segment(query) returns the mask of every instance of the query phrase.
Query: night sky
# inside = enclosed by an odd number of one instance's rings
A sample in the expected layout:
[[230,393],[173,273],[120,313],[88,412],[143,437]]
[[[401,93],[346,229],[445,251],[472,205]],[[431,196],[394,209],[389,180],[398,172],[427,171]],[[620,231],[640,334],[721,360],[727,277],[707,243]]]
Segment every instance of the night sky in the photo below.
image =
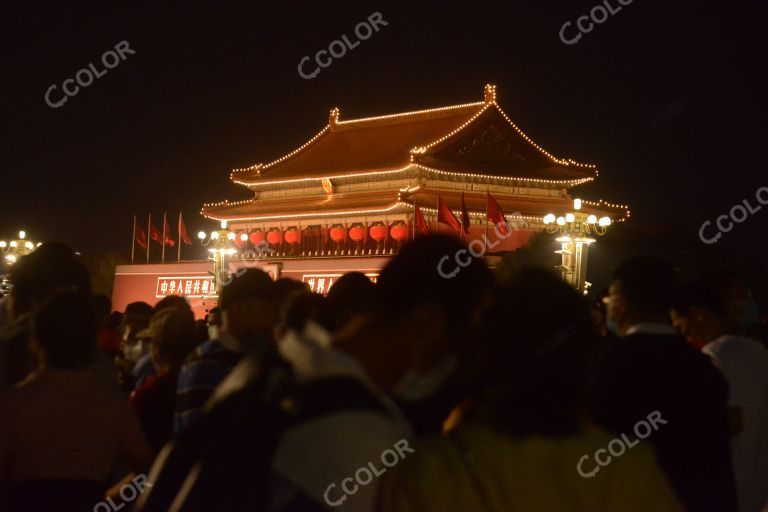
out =
[[[273,160],[305,142],[326,124],[330,107],[340,106],[342,120],[481,100],[484,83],[496,83],[500,105],[522,129],[552,154],[599,165],[600,178],[573,195],[630,204],[635,226],[679,225],[695,232],[703,221],[717,217],[765,184],[765,43],[766,3],[758,1],[633,1],[571,46],[563,43],[558,34],[564,23],[590,11],[598,0],[475,2],[410,2],[394,5],[383,2],[262,2],[234,3],[38,2],[5,2],[2,14],[2,175],[0,179],[0,239],[23,227],[34,240],[61,239],[82,252],[130,252],[132,215],[185,212],[190,233],[215,224],[198,215],[202,202],[247,198],[250,192],[229,182],[230,169]],[[345,34],[354,41],[354,26],[376,12],[389,24],[311,80],[300,78],[298,63]],[[46,106],[45,91],[56,83],[55,99],[61,98],[61,83],[92,63],[102,70],[101,55],[123,40],[136,52],[57,109]],[[723,243],[745,248],[768,224],[768,207],[724,237]],[[619,0],[606,0],[616,10]]]

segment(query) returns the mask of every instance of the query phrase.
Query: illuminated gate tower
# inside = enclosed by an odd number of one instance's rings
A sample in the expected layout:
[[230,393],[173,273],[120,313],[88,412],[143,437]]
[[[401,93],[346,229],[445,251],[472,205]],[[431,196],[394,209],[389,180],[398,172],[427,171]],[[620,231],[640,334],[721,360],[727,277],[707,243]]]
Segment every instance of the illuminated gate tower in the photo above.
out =
[[[570,210],[574,204],[569,189],[596,179],[597,167],[555,157],[534,142],[511,121],[496,102],[495,85],[485,85],[484,101],[411,112],[358,119],[342,120],[339,108],[331,109],[328,124],[304,145],[274,161],[231,171],[231,181],[248,188],[254,196],[245,201],[204,204],[202,215],[212,220],[223,221],[234,236],[237,252],[231,250],[230,271],[247,263],[264,267],[275,276],[287,276],[310,283],[315,291],[325,292],[337,276],[354,269],[374,276],[414,233],[414,208],[418,205],[432,231],[457,233],[446,225],[435,226],[438,194],[459,218],[463,191],[471,222],[469,239],[481,239],[486,232],[486,197],[491,193],[516,229],[488,252],[489,259],[524,245],[533,233],[546,229],[544,218],[548,213]],[[583,213],[622,221],[630,215],[625,206],[583,200]],[[492,226],[488,231],[490,241],[497,239]]]

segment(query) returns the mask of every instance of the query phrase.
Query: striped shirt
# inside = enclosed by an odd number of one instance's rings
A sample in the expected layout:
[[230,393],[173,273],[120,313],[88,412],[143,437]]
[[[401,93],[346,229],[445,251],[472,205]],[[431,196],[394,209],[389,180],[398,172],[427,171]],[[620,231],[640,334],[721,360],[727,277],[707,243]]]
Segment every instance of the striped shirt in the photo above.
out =
[[176,405],[174,420],[174,430],[177,434],[187,428],[204,413],[205,405],[215,389],[225,378],[241,358],[242,354],[229,349],[220,340],[208,340],[197,347],[188,358],[180,372],[177,386]]

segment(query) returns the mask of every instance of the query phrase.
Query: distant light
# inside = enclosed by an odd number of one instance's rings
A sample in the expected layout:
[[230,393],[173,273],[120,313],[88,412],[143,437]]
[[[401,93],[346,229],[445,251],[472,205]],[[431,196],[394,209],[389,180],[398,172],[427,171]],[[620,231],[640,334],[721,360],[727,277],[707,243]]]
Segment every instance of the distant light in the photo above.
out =
[[205,232],[203,231],[199,231],[201,232],[198,232],[197,236],[200,240],[204,240],[206,237],[207,236]]
[[597,217],[594,215],[589,215],[587,218],[586,222],[589,224],[596,224],[597,222]]
[[579,210],[582,208],[582,200],[578,198],[574,200],[574,209]]
[[30,241],[28,241],[25,243],[25,247],[28,249],[32,249],[34,248],[34,244]]
[[244,233],[240,235],[240,240],[244,242],[248,241],[248,235],[245,233]]
[[233,232],[229,232],[227,236],[228,239],[234,241],[236,237],[236,234]]
[[570,213],[567,213],[565,217],[566,222],[574,222],[575,218],[574,214]]
[[21,239],[25,239],[26,237],[26,232],[24,230],[20,230],[22,231],[19,231],[19,238]]
[[16,241],[11,241],[10,243],[10,247],[15,248],[18,246],[18,245]]
[[564,225],[566,222],[565,218],[561,216],[562,217],[558,217],[556,221],[558,225]]
[[211,231],[210,237],[212,240],[216,240],[219,238],[219,234],[217,231],[213,231],[212,233]]
[[544,224],[548,224],[547,225],[552,223],[555,222],[556,218],[555,215],[550,213],[551,214],[547,214],[543,219]]
[[610,225],[611,224],[611,220],[610,218],[606,216],[599,219],[599,226],[605,227]]
[[227,229],[227,221],[225,220],[220,221],[221,229]]
[[0,241],[0,248],[4,248],[7,247],[7,242],[5,241]]

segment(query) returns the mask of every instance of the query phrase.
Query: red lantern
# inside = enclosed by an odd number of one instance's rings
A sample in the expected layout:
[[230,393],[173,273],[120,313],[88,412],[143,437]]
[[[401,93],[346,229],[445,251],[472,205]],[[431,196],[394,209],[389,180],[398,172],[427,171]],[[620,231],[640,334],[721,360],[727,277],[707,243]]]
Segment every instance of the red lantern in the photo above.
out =
[[272,245],[278,245],[282,242],[283,238],[282,231],[278,230],[272,230],[267,233],[267,241]]
[[257,245],[264,240],[265,236],[264,232],[261,230],[257,230],[253,232],[252,232],[249,237],[250,241],[253,245]]
[[390,233],[391,237],[399,242],[401,242],[408,239],[409,234],[407,226],[403,222],[395,225],[390,229]]
[[330,236],[332,240],[338,243],[345,241],[347,236],[347,232],[346,228],[342,227],[334,227],[330,229]]
[[382,225],[376,225],[371,227],[369,231],[372,238],[377,241],[381,241],[385,239],[387,235],[387,230],[386,226]]
[[352,227],[349,231],[349,235],[350,239],[358,243],[363,242],[366,237],[366,231],[363,227],[358,226]]
[[301,239],[301,232],[297,229],[291,229],[285,232],[285,241],[290,244],[298,244]]

